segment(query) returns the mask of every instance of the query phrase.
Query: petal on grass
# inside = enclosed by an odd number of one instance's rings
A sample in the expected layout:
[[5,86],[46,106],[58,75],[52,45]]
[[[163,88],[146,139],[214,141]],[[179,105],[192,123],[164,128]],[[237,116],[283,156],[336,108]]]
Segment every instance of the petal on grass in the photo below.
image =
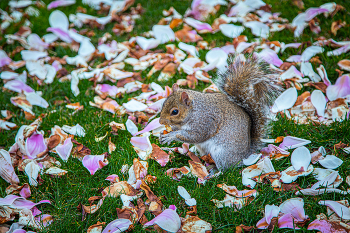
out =
[[89,171],[91,175],[94,175],[96,171],[102,168],[108,164],[108,160],[106,159],[104,154],[100,155],[85,155],[82,161],[84,167]]
[[298,95],[297,91],[295,87],[292,87],[283,92],[275,101],[273,106],[272,107],[271,111],[274,113],[288,109],[294,106],[295,103],[297,99]]
[[85,131],[83,127],[78,124],[74,125],[76,126],[68,126],[66,125],[62,126],[62,130],[68,133],[76,136],[83,137],[85,136]]
[[312,141],[304,139],[290,136],[286,136],[288,137],[284,137],[283,141],[279,146],[280,148],[285,150],[286,149],[292,149],[309,144]]
[[167,25],[154,25],[152,28],[152,30],[157,41],[158,40],[162,44],[166,43],[170,41],[175,41],[175,34],[171,28]]
[[149,149],[151,146],[148,135],[143,137],[132,137],[130,141],[132,145],[145,151]]
[[290,199],[289,199],[284,202],[279,206],[280,208],[281,213],[288,214],[290,213],[297,221],[303,221],[309,217],[305,215],[304,204],[304,200],[301,198],[292,198]]
[[324,201],[322,200],[318,202],[318,204],[323,205],[325,205],[332,209],[339,217],[346,220],[350,220],[350,208],[346,207],[346,206],[339,203],[335,201],[327,200]]
[[47,146],[45,145],[45,141],[43,135],[34,133],[30,137],[26,139],[25,148],[26,148],[27,156],[32,159],[35,158],[38,154],[47,150]]
[[283,171],[282,171],[280,179],[283,183],[291,183],[295,181],[300,176],[306,176],[310,174],[313,170],[315,168],[311,165],[309,165],[308,169],[305,171],[296,171],[293,166],[290,167]]
[[102,232],[103,233],[117,233],[125,231],[129,228],[132,223],[129,219],[117,219],[109,223],[106,227]]
[[280,211],[280,207],[273,205],[266,205],[265,208],[265,218],[267,223],[270,224],[272,219],[272,218],[277,217],[278,217]]
[[199,31],[211,32],[212,31],[212,27],[207,23],[204,23],[198,20],[193,19],[193,18],[188,17],[184,19],[184,22],[194,28]]
[[136,41],[139,46],[144,50],[152,49],[157,47],[161,42],[160,40],[151,38],[149,39],[144,38],[146,37],[137,36]]
[[254,164],[259,160],[262,155],[263,154],[258,154],[254,153],[256,154],[251,154],[247,159],[243,159],[243,160],[244,165],[248,165],[247,166]]
[[138,131],[138,129],[134,122],[132,120],[128,119],[125,124],[125,125],[127,129],[131,134],[131,135],[135,135]]
[[296,171],[305,171],[309,166],[311,162],[311,156],[310,152],[306,147],[302,146],[303,147],[298,147],[298,148],[294,150],[291,156],[291,163]]
[[348,95],[350,95],[350,75],[342,75],[342,76],[338,78],[335,84],[333,85],[328,86],[326,92],[327,96],[330,101],[336,100],[338,98],[344,97]]
[[335,169],[339,167],[343,162],[341,159],[333,155],[328,155],[323,159],[318,161],[322,166],[328,169]]
[[74,0],[58,0],[54,1],[47,5],[47,8],[48,10],[62,6],[67,6],[75,4],[77,2]]
[[242,26],[238,26],[231,24],[221,24],[219,27],[222,33],[226,36],[231,38],[235,38],[241,35],[241,34],[244,30],[244,27]]
[[287,213],[289,214],[284,214],[284,215],[278,218],[278,227],[281,228],[300,229],[301,228],[296,227],[296,222],[292,215],[293,214]]
[[32,160],[31,162],[26,165],[24,170],[29,179],[29,183],[30,185],[37,186],[38,184],[37,180],[39,173],[41,169],[37,163],[36,161]]
[[196,206],[196,204],[197,204],[195,199],[193,197],[192,199],[190,195],[184,187],[180,186],[178,186],[178,189],[177,189],[180,196],[185,199],[185,203],[189,206]]
[[346,59],[344,59],[342,60],[337,63],[339,67],[343,70],[350,71],[350,60]]
[[255,21],[252,21],[244,23],[244,26],[250,28],[252,32],[254,35],[259,37],[266,38],[268,37],[270,32],[270,28],[265,24],[261,22]]
[[305,195],[309,195],[313,196],[320,195],[326,193],[338,193],[343,195],[347,195],[348,193],[348,192],[340,190],[341,189],[332,188],[316,189],[308,188],[306,189],[302,189],[296,192],[295,195],[301,195],[301,194]]
[[156,224],[161,228],[166,231],[171,232],[176,232],[180,229],[181,225],[181,221],[179,216],[176,212],[176,207],[174,206],[169,206],[169,208],[164,210],[162,213],[157,216],[152,220],[144,224],[144,227],[150,226]]
[[4,88],[17,92],[17,93],[26,92],[31,93],[29,92],[34,92],[34,90],[32,88],[21,81],[19,80],[14,80],[7,82],[4,86]]
[[[311,102],[316,109],[319,116],[324,117],[325,113],[326,106],[327,102],[326,98],[322,92],[323,91],[318,90],[314,90],[311,95]],[[350,86],[349,87],[350,89]]]
[[73,143],[71,142],[71,138],[67,138],[62,145],[60,145],[55,148],[57,153],[62,160],[66,162],[68,159],[71,153],[73,147]]
[[0,67],[2,67],[11,63],[13,61],[7,56],[6,52],[0,49]]
[[11,157],[9,153],[3,149],[0,149],[0,165],[1,163],[0,170],[0,176],[7,182],[11,184],[19,184],[19,179],[14,170],[14,168],[11,162]]
[[148,107],[147,105],[133,99],[126,103],[123,103],[123,105],[125,108],[127,110],[131,112],[139,111],[143,111]]
[[283,63],[283,62],[278,56],[274,50],[267,48],[264,49],[258,53],[258,56],[262,58],[265,61],[270,64],[272,64],[278,67],[280,67]]

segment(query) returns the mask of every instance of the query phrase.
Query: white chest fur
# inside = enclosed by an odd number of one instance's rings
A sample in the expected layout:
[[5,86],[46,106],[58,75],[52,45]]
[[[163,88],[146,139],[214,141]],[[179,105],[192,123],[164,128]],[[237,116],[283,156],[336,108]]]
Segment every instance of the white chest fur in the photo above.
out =
[[206,141],[201,143],[195,144],[196,148],[197,148],[201,155],[202,156],[210,153],[212,156],[217,154],[221,154],[220,153],[222,149],[222,146],[217,144],[217,142],[213,142],[215,141],[212,139],[210,139]]

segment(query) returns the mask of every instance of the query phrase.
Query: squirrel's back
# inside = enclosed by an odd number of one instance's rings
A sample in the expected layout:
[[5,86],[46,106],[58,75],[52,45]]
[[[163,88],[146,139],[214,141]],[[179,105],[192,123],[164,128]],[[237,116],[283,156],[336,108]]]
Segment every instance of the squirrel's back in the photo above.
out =
[[252,55],[247,56],[239,55],[234,57],[230,57],[228,63],[229,65],[226,71],[218,74],[217,78],[215,79],[215,83],[222,93],[226,94],[230,100],[245,110],[248,114],[251,120],[250,134],[251,138],[251,149],[256,150],[260,143],[260,139],[264,136],[267,122],[267,116],[268,108],[270,105],[281,92],[281,87],[276,84],[274,71],[270,69],[268,64],[262,60]]

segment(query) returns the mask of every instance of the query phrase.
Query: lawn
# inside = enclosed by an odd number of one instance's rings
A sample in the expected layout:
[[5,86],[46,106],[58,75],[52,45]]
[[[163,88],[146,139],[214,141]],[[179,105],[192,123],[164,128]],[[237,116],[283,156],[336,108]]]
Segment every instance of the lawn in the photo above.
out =
[[[86,133],[85,137],[74,137],[77,141],[90,149],[92,155],[100,155],[108,151],[108,140],[116,144],[116,150],[112,152],[108,158],[109,164],[91,175],[80,160],[71,157],[64,163],[54,152],[49,155],[60,161],[67,174],[61,177],[53,177],[45,174],[41,175],[41,185],[31,187],[31,201],[50,200],[51,204],[44,204],[37,206],[42,212],[53,216],[53,223],[49,226],[39,232],[86,232],[88,227],[99,222],[109,223],[117,218],[117,208],[122,208],[123,204],[120,198],[106,198],[99,210],[92,214],[87,214],[83,221],[79,204],[87,205],[90,197],[102,195],[100,191],[111,184],[105,178],[113,174],[118,175],[121,181],[128,180],[129,174],[120,172],[124,164],[133,165],[133,159],[139,157],[130,143],[132,135],[126,130],[120,130],[114,134],[108,124],[112,121],[125,124],[128,115],[120,116],[89,105],[96,95],[93,88],[94,83],[86,79],[79,82],[80,95],[76,96],[71,92],[71,81],[59,82],[57,78],[50,84],[39,85],[33,78],[28,78],[27,84],[36,91],[42,91],[42,97],[50,104],[47,109],[34,106],[33,111],[37,117],[45,113],[39,130],[43,130],[45,138],[49,136],[52,128],[56,125],[60,126],[67,125],[72,126],[78,124],[84,128]],[[233,208],[225,207],[220,209],[215,206],[211,199],[223,200],[225,192],[216,186],[223,183],[236,186],[240,190],[248,188],[242,184],[242,167],[231,168],[219,176],[209,180],[204,184],[197,184],[197,178],[184,176],[180,181],[173,180],[165,174],[168,169],[188,166],[188,157],[175,152],[167,166],[162,167],[154,160],[148,159],[148,174],[157,177],[156,182],[148,184],[155,195],[159,197],[165,208],[175,204],[179,217],[185,217],[188,207],[177,191],[178,186],[183,186],[197,202],[198,217],[211,224],[214,232],[234,232],[239,225],[254,226],[264,215],[265,205],[279,205],[286,200],[297,196],[293,190],[277,192],[268,184],[259,183],[254,187],[259,193],[250,204],[237,211]],[[337,170],[344,181],[339,188],[345,190],[350,188],[344,179],[349,176],[350,158],[344,151],[334,146],[341,142],[350,145],[350,121],[335,122],[329,125],[311,123],[298,125],[294,121],[278,115],[277,120],[270,123],[268,138],[276,138],[280,136],[294,136],[312,141],[306,147],[312,152],[323,146],[329,155],[334,155],[343,160],[343,164]],[[119,36],[112,32],[114,23],[107,24],[103,29],[84,25],[81,29],[93,30],[91,41],[97,48],[98,40],[108,31],[112,36],[108,41],[115,40],[121,42],[148,31],[163,18],[162,11],[173,6],[182,16],[191,4],[188,0],[175,1],[157,0],[152,1],[142,0],[134,3],[132,7],[140,4],[144,10],[140,18],[136,19],[133,31]],[[342,10],[327,19],[323,14],[317,16],[321,30],[320,34],[315,34],[307,27],[300,38],[295,38],[291,29],[271,33],[267,40],[288,43],[302,42],[313,43],[319,37],[332,38],[336,41],[349,41],[350,12]],[[4,83],[1,79],[0,110],[10,110],[14,115],[11,121],[19,127],[13,130],[0,130],[0,148],[7,150],[14,144],[18,128],[22,125],[28,125],[34,120],[27,120],[23,110],[13,105],[9,99],[17,94],[3,88]],[[305,7],[302,11],[290,0],[264,0],[273,7],[271,11],[281,13],[280,17],[285,18],[290,22],[300,13],[311,7],[318,7],[328,1],[304,0]],[[350,194],[344,195],[333,193],[314,196],[298,195],[304,199],[305,212],[309,217],[311,222],[321,213],[326,213],[326,207],[318,204],[319,200],[350,200]],[[331,47],[325,47],[325,51],[317,55],[321,63],[326,69],[330,82],[334,84],[339,76],[337,62],[350,57],[348,52],[337,56],[327,56],[326,52],[331,51]],[[32,31],[41,37],[47,33],[46,29],[50,27],[48,18],[55,9],[48,10],[44,7],[35,7],[40,11],[40,16],[28,16]],[[186,79],[187,74],[178,72],[173,78],[166,82],[157,81],[160,71],[147,78],[151,66],[139,73],[143,83],[148,84],[154,82],[159,83],[162,87],[171,86],[179,79]],[[16,49],[21,43],[6,44],[5,35],[17,33],[23,21],[13,24],[0,34],[0,48],[8,54]],[[221,47],[233,40],[219,32],[212,34],[199,34],[213,47]],[[57,8],[67,15],[74,14],[82,7],[86,9],[86,13],[100,17],[106,16],[77,0],[76,4],[70,6]],[[48,55],[62,58],[67,55],[71,57],[78,54],[68,47],[58,46],[48,48]],[[302,188],[307,188],[318,181],[312,176],[298,177],[297,184]],[[282,171],[291,166],[290,157],[272,162],[276,171]],[[120,105],[143,93],[140,90],[114,98]],[[335,36],[331,32],[332,21],[344,20],[347,24],[339,30]],[[300,49],[289,48],[278,56],[284,61],[289,57],[300,53]],[[211,25],[216,18],[228,11],[228,6],[221,6],[217,13],[207,18],[206,22]],[[85,108],[73,114],[74,110],[64,107],[68,103],[78,103]],[[0,197],[6,197],[5,189],[9,184],[0,178]],[[21,185],[28,182],[27,174],[16,170]],[[246,29],[242,34],[247,36],[249,43],[255,38],[250,29]],[[200,80],[195,89],[201,91],[210,85]],[[134,232],[146,232],[141,224],[134,224]],[[0,1],[1,10],[9,11],[8,1]],[[96,58],[89,64],[94,67],[103,62],[103,58]],[[313,92],[314,88],[305,86],[298,90],[299,95],[305,91]],[[203,61],[208,50],[199,50],[199,58]],[[72,65],[63,65],[69,73],[78,68]],[[19,52],[10,57],[14,61],[22,60]],[[161,146],[157,137],[151,136],[149,141]],[[294,232],[294,229],[276,229],[272,232]],[[145,215],[149,222],[155,216],[146,210]],[[337,3],[349,9],[349,4],[346,0]],[[123,70],[133,72],[133,67],[127,64]],[[169,147],[181,147],[182,143],[172,143]],[[156,49],[166,51],[165,45],[160,45]],[[108,134],[105,138],[98,142],[94,139]],[[307,223],[299,232],[307,232]],[[22,67],[14,72],[21,73],[26,67]],[[207,73],[214,77],[216,72],[212,70]],[[138,124],[138,130],[144,129],[144,125]],[[108,80],[102,83],[116,85]],[[314,70],[320,65],[314,62]],[[51,1],[44,0],[46,5]],[[181,29],[181,25],[173,30]],[[321,167],[318,163],[315,167]]]

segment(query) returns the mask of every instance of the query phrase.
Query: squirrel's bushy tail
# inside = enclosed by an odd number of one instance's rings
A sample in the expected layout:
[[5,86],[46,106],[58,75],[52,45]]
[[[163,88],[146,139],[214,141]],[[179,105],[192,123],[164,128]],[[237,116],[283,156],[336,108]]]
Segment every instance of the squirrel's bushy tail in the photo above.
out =
[[280,93],[282,89],[279,85],[276,84],[276,74],[269,66],[266,62],[253,55],[248,55],[244,56],[243,54],[229,57],[228,62],[228,69],[224,72],[218,73],[218,77],[214,81],[218,88],[229,97],[231,101],[242,107],[249,115],[251,119],[251,149],[255,151],[260,144],[260,139],[265,135],[265,127],[267,123],[267,118],[268,108]]

